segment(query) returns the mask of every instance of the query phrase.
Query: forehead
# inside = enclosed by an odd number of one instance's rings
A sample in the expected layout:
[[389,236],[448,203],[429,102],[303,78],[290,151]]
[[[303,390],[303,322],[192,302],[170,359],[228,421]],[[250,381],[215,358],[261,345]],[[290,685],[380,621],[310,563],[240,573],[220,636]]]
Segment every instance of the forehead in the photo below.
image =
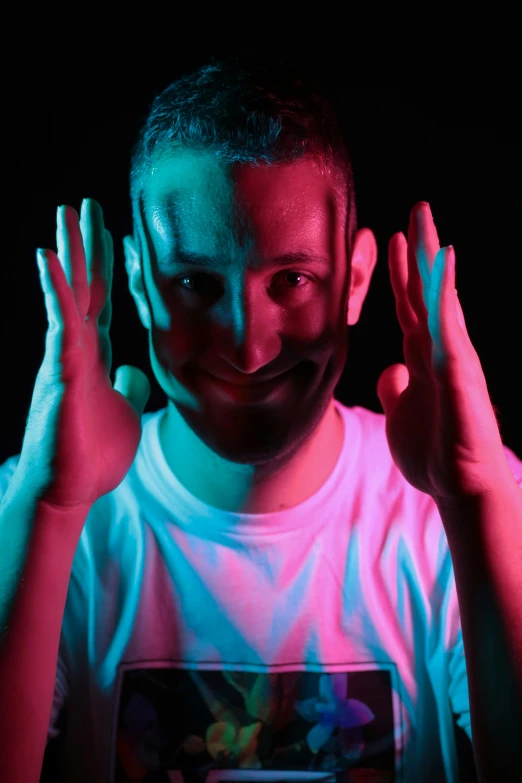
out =
[[182,150],[156,163],[149,174],[144,187],[144,204],[147,221],[159,236],[167,242],[175,227],[175,233],[191,246],[200,245],[212,237],[214,241],[247,245],[253,242],[271,245],[271,239],[278,241],[311,238],[303,235],[318,234],[332,230],[332,216],[342,222],[345,209],[344,203],[338,198],[332,174],[323,170],[315,160],[303,159],[287,165],[262,164],[254,166],[247,164],[228,164],[210,153],[201,154]]

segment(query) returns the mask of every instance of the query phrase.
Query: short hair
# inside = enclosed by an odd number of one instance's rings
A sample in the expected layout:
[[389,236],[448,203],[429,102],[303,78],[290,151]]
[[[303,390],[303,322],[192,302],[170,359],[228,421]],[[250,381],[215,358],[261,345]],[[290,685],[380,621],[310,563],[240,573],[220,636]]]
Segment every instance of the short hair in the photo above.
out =
[[209,152],[230,163],[286,165],[304,157],[312,157],[333,174],[334,186],[337,196],[346,198],[346,226],[348,247],[351,252],[357,226],[354,181],[350,154],[337,114],[328,100],[321,95],[313,78],[306,77],[291,65],[278,58],[262,57],[231,56],[217,59],[172,83],[154,99],[140,132],[131,157],[130,186],[135,224],[139,212],[146,176],[152,165],[172,150],[186,148],[194,151]]

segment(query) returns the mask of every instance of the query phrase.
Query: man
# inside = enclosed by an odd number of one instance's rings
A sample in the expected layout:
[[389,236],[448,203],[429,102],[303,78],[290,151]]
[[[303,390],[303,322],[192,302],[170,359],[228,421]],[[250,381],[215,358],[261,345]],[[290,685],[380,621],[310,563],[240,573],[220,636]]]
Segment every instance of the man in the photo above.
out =
[[[515,751],[516,699],[500,736],[490,735],[490,719],[482,713],[493,687],[485,681],[491,662],[501,661],[506,675],[497,698],[506,700],[517,687],[516,654],[520,638],[505,639],[503,631],[516,616],[510,595],[520,589],[520,575],[506,545],[520,546],[522,462],[502,444],[478,360],[469,341],[455,291],[452,249],[440,249],[429,207],[421,202],[412,212],[408,239],[397,233],[390,244],[390,270],[407,363],[386,369],[377,386],[385,415],[343,405],[333,398],[348,352],[348,326],[357,324],[378,255],[372,231],[356,228],[354,194],[349,157],[333,113],[324,100],[281,70],[230,61],[213,64],[175,82],[155,100],[134,153],[131,178],[135,235],[124,240],[130,290],[148,335],[152,370],[168,401],[165,409],[143,415],[143,432],[136,459],[122,482],[92,505],[75,555],[63,618],[49,737],[55,737],[63,715],[67,774],[74,780],[183,780],[192,775],[220,780],[312,779],[340,774],[345,780],[458,780],[453,715],[472,739],[466,658],[472,670],[474,749],[484,781]],[[83,208],[82,233],[103,233],[100,208],[91,201]],[[485,557],[492,534],[502,556],[502,569]],[[1,469],[4,492],[17,463],[13,457]],[[508,534],[501,532],[499,508],[509,517]],[[483,617],[477,618],[474,593],[479,586]],[[59,225],[58,256],[68,228]],[[490,644],[490,651],[478,656],[474,648]],[[126,380],[133,385],[137,371],[130,367]],[[500,711],[488,703],[498,724]]]

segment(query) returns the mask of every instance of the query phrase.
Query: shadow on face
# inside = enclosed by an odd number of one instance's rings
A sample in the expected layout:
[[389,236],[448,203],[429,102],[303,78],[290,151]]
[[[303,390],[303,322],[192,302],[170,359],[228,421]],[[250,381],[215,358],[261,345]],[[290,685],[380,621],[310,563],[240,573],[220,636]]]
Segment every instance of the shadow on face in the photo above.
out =
[[[213,451],[231,462],[260,464],[292,454],[309,437],[328,409],[346,360],[348,337],[347,304],[350,279],[346,243],[346,203],[337,194],[331,175],[309,158],[286,166],[228,164],[212,155],[184,151],[158,162],[150,174],[144,190],[138,242],[127,239],[126,250],[129,284],[143,324],[148,329],[152,369],[168,400],[168,407]],[[359,286],[364,299],[375,260],[367,256]]]

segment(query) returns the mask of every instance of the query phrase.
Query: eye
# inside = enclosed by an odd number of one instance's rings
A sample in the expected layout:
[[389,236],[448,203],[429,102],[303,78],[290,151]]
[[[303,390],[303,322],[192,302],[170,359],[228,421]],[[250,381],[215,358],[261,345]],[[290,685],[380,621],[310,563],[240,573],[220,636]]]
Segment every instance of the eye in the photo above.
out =
[[300,278],[305,281],[302,285],[295,286],[291,285],[288,287],[292,288],[301,289],[308,287],[309,283],[311,282],[311,278],[303,273],[297,271],[289,270],[281,273],[282,277],[286,276],[288,278],[295,277]]
[[[179,284],[181,288],[191,293],[198,293],[203,294],[212,292],[212,286],[218,282],[216,279],[203,273],[195,273],[197,274],[182,275],[175,279],[175,284]],[[291,284],[283,287],[292,290],[299,290],[307,288],[312,279],[310,276],[298,271],[288,270],[275,277],[291,279],[300,278],[303,283],[296,285]],[[185,281],[192,281],[188,286],[185,285]]]
[[[196,273],[198,274],[183,275],[175,279],[175,283],[179,285],[184,289],[191,293],[195,293],[199,292],[202,293],[209,292],[212,284],[217,282],[215,279],[203,273]],[[194,285],[185,286],[183,282],[188,280],[189,281],[198,281],[197,285],[193,286]]]

